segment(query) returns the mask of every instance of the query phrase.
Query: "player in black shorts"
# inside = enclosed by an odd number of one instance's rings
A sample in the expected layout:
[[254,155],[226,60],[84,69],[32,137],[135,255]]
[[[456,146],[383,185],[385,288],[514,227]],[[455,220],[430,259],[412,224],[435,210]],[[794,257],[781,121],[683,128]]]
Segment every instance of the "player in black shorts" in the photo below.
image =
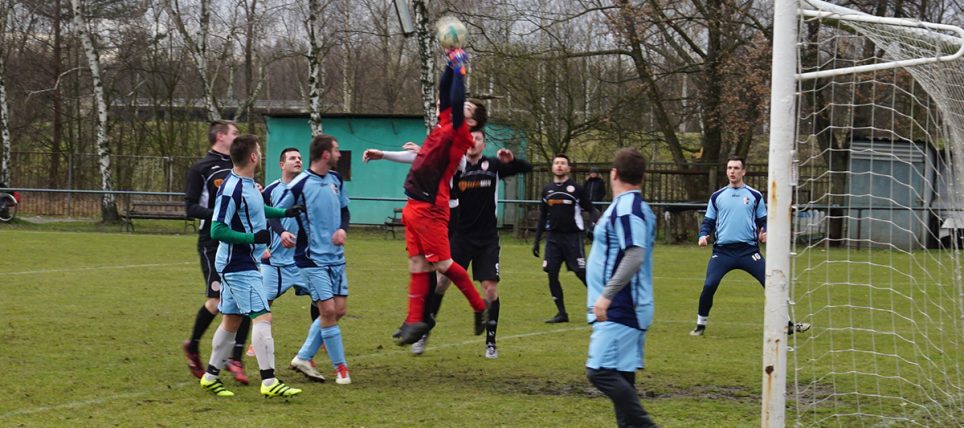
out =
[[[211,123],[208,136],[212,147],[206,156],[194,164],[188,171],[186,183],[185,197],[187,216],[201,220],[201,226],[198,230],[198,240],[197,249],[199,254],[202,273],[206,287],[206,300],[197,313],[190,339],[184,341],[183,346],[189,369],[196,377],[201,378],[207,366],[201,363],[198,345],[201,338],[217,314],[220,298],[221,282],[214,265],[219,242],[210,238],[211,219],[215,202],[215,196],[222,182],[230,173],[233,166],[229,155],[232,142],[239,134],[237,126],[232,121],[216,121]],[[246,340],[250,329],[250,318],[244,317],[237,334],[231,361],[226,365],[236,381],[248,385],[248,379],[244,371],[242,359]]]
[[[483,132],[472,132],[476,144],[466,152],[464,168],[456,173],[452,193],[458,195],[458,216],[451,219],[452,237],[450,241],[453,260],[463,266],[471,265],[473,280],[482,282],[483,292],[489,311],[486,327],[486,358],[497,358],[496,334],[500,309],[500,302],[498,294],[500,245],[497,227],[496,196],[499,180],[518,174],[530,172],[533,168],[527,161],[515,158],[510,150],[500,149],[495,157],[483,156],[485,141]],[[442,280],[438,284],[435,293],[430,293],[426,303],[427,319],[434,322],[443,296],[450,282]],[[427,334],[412,346],[412,352],[416,354],[422,353],[428,338]]]
[[534,245],[532,250],[535,257],[540,257],[540,240],[543,232],[547,230],[545,257],[543,261],[543,270],[548,273],[550,292],[557,308],[557,314],[544,322],[549,323],[569,322],[568,314],[565,308],[563,292],[559,278],[559,274],[563,261],[567,266],[568,270],[572,272],[586,285],[585,272],[585,254],[582,238],[584,228],[582,212],[587,212],[595,216],[591,201],[584,194],[583,188],[570,178],[570,160],[565,154],[558,154],[553,159],[552,166],[553,182],[544,186],[541,197],[540,216],[537,224]]

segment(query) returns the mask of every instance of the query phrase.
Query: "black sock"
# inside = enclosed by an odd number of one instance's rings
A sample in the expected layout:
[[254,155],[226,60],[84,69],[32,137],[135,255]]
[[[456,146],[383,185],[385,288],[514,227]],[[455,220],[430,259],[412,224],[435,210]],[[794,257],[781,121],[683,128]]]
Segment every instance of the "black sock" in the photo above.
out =
[[314,302],[311,302],[310,307],[310,314],[311,320],[312,322],[320,316],[320,313],[317,306]]
[[489,319],[486,325],[486,344],[490,344],[495,345],[496,341],[496,334],[500,309],[500,301],[497,297],[495,300],[489,303],[488,312]]
[[262,379],[263,380],[267,379],[274,378],[276,377],[274,371],[274,369],[269,369],[265,370],[260,370],[260,375]]
[[429,290],[426,296],[426,301],[423,310],[423,320],[428,324],[430,329],[435,327],[435,317],[438,305],[433,303],[441,298],[436,294],[437,287],[437,276],[433,271],[429,275]]
[[214,366],[209,364],[207,368],[206,372],[214,376],[218,376],[220,372],[220,370],[215,367]]
[[203,304],[197,313],[191,338],[190,337],[189,351],[193,353],[199,353],[198,345],[199,341],[216,316],[218,314],[209,312]]
[[251,320],[249,316],[243,316],[239,329],[236,334],[235,344],[232,353],[232,359],[239,362],[243,361],[243,357],[245,350],[246,341],[250,332]]
[[559,278],[559,272],[548,272],[549,282],[549,289],[559,314],[566,314],[563,292]]

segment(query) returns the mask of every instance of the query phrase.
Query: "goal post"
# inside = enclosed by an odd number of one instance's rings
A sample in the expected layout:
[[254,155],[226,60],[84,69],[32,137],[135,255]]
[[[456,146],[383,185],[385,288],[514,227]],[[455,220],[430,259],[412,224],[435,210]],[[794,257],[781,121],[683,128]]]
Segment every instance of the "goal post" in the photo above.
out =
[[[964,285],[961,259],[964,240],[964,30],[955,26],[873,16],[817,0],[775,0],[769,139],[768,232],[763,346],[761,427],[851,425],[946,426],[964,419]],[[786,335],[787,320],[812,323],[811,331],[801,335]]]

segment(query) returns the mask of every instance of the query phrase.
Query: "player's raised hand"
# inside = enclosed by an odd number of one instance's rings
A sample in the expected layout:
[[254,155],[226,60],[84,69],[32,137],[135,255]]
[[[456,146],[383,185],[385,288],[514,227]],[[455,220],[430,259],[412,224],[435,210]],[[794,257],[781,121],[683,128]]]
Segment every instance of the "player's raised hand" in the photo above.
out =
[[344,229],[338,229],[333,233],[332,238],[332,244],[342,246],[346,243],[347,233]]
[[363,154],[363,162],[366,163],[371,160],[378,160],[383,159],[384,155],[383,151],[375,149],[366,149]]
[[504,148],[497,151],[497,156],[500,162],[504,163],[508,163],[514,161],[514,155],[512,151]]
[[405,143],[402,147],[405,150],[415,152],[417,155],[420,151],[420,146],[410,141]]
[[702,236],[701,235],[698,242],[700,247],[706,247],[708,244],[708,236],[706,235]]
[[446,55],[448,59],[448,66],[454,68],[452,69],[464,75],[465,73],[465,66],[468,62],[469,58],[468,54],[461,48],[452,49],[446,50]]

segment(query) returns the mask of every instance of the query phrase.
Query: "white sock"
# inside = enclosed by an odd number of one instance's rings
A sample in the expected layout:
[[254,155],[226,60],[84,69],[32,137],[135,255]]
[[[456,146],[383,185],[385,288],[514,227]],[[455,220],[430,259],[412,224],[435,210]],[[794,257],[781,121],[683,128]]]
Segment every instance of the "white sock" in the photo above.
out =
[[221,326],[219,326],[213,335],[212,344],[212,350],[209,362],[209,365],[213,366],[218,369],[222,369],[225,365],[233,348],[236,336],[236,332],[228,332]]
[[274,353],[274,346],[271,328],[271,323],[266,321],[258,321],[253,323],[252,330],[252,342],[255,351],[256,357],[260,370],[267,370],[275,368]]
[[708,316],[706,317],[698,315],[697,318],[697,325],[706,326],[708,322]]

